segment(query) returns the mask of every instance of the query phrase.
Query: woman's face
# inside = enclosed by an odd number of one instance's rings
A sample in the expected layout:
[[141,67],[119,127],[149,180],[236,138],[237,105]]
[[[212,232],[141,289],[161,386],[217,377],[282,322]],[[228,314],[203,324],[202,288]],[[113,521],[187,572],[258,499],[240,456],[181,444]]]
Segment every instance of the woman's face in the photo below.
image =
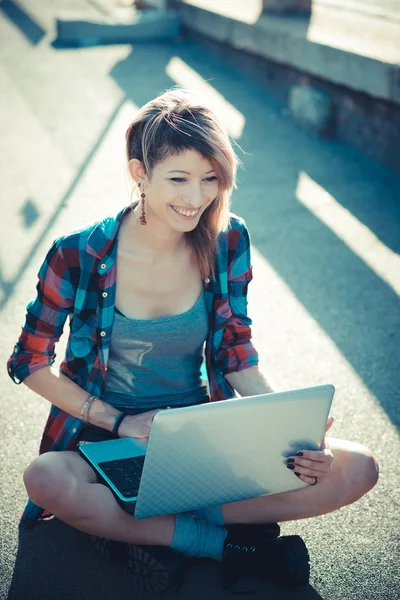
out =
[[[195,150],[187,150],[181,154],[169,156],[153,168],[151,180],[145,179],[141,181],[144,185],[146,218],[149,220],[158,219],[175,230],[186,232],[193,230],[197,225],[202,214],[217,196],[219,188],[217,177],[210,162]],[[135,177],[136,181],[141,179]]]

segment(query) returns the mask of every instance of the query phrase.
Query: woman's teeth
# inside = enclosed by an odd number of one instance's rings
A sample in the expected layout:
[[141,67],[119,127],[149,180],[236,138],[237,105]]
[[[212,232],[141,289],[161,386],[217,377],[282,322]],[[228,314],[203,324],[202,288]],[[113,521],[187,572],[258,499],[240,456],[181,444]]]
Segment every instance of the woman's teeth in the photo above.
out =
[[199,212],[199,209],[190,211],[185,210],[172,206],[171,206],[175,212],[177,212],[182,215],[187,217],[194,216]]

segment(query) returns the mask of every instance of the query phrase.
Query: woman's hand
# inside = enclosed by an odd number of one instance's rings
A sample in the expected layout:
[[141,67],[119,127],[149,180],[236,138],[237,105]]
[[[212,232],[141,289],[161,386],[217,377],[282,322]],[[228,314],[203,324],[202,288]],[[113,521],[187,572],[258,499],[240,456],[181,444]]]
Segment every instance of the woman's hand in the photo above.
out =
[[157,409],[136,415],[129,415],[125,417],[120,426],[118,432],[119,437],[128,437],[142,439],[147,439],[149,436],[152,423],[155,415],[161,409]]
[[326,434],[333,424],[333,418],[329,416],[326,427],[323,440],[319,451],[300,450],[293,456],[286,458],[287,467],[292,470],[295,475],[301,480],[310,485],[313,485],[328,475],[332,469],[333,455],[326,442]]

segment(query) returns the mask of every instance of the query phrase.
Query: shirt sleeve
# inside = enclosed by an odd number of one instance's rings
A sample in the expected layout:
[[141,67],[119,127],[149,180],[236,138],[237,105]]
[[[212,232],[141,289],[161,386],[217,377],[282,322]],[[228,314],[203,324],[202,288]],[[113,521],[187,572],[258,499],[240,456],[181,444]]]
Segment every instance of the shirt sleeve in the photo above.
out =
[[54,241],[38,273],[37,295],[26,307],[26,317],[21,333],[7,364],[8,373],[13,381],[19,384],[30,374],[42,368],[53,364],[56,356],[55,351],[55,345],[61,336],[66,319],[72,311],[74,300],[74,291],[70,280],[68,267],[64,258],[60,239]]
[[252,334],[251,329],[252,321],[247,314],[247,297],[248,285],[253,278],[250,251],[250,237],[245,224],[242,229],[233,233],[240,235],[238,239],[232,234],[232,239],[237,240],[236,248],[228,269],[228,296],[229,300],[228,317],[224,325],[222,341],[215,358],[217,364],[224,375],[257,365],[259,361],[258,353],[251,341]]

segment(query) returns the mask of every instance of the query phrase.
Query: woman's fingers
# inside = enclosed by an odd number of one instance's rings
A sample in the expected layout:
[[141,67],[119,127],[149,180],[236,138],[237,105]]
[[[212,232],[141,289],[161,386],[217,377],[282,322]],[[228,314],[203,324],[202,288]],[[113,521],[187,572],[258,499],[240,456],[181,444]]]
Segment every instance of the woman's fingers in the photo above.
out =
[[307,470],[315,471],[320,472],[326,472],[331,470],[332,460],[328,455],[324,461],[316,461],[308,459],[301,458],[297,458],[293,461],[287,461],[288,464],[292,464],[297,467],[301,467]]
[[330,449],[326,449],[322,451],[299,451],[300,456],[296,455],[286,459],[286,466],[299,478],[309,484],[314,483],[315,477],[322,478],[328,475],[332,467],[333,455]]
[[325,448],[327,449],[312,451],[308,450],[304,450],[300,451],[293,455],[287,458],[292,458],[296,460],[308,459],[313,461],[324,462],[327,456],[330,452],[329,448]]
[[[297,477],[299,479],[303,481],[309,485],[317,485],[321,478],[317,476],[313,476],[303,475],[299,471],[295,472],[295,474]],[[317,484],[316,482],[316,478],[317,477]]]
[[334,420],[333,417],[328,417],[321,449],[316,451],[304,450],[300,450],[294,456],[289,456],[286,460],[286,466],[293,472],[295,476],[309,485],[315,485],[317,481],[329,475],[332,468],[333,455],[326,443],[325,437],[327,432],[332,426]]

